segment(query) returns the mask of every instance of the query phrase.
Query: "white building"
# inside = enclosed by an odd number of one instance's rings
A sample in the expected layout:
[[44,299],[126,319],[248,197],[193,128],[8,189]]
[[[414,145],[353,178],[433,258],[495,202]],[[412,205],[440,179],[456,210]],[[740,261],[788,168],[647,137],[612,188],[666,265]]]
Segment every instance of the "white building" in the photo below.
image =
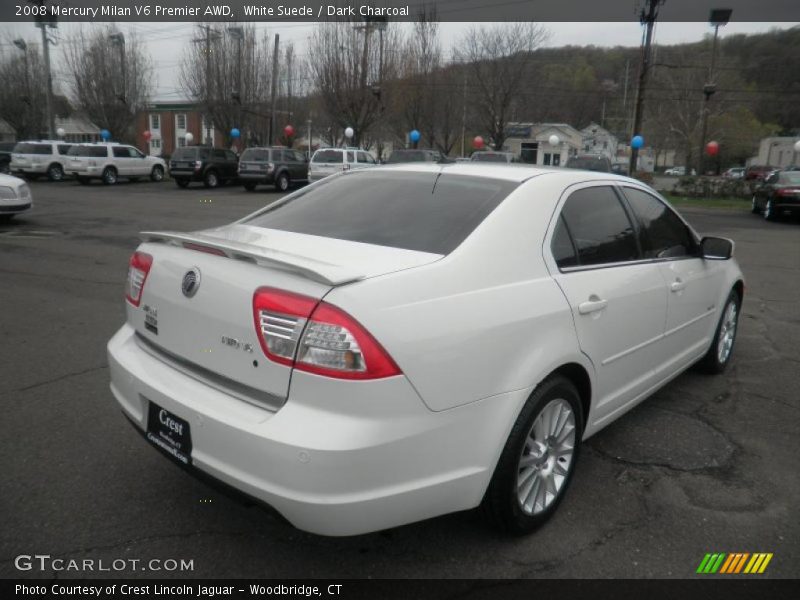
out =
[[603,155],[613,162],[617,154],[617,148],[619,143],[618,138],[607,130],[596,123],[592,122],[591,124],[580,131],[582,137],[581,144],[581,152],[585,154]]
[[[536,165],[560,166],[565,164],[569,157],[577,155],[580,151],[582,142],[582,134],[571,125],[560,123],[509,123],[507,130],[508,136],[503,149],[514,153],[520,157],[521,162]],[[554,145],[549,142],[552,135],[558,137],[558,143]]]
[[756,165],[763,165],[783,168],[800,164],[800,154],[794,150],[794,144],[798,142],[798,137],[780,137],[776,136],[762,139],[759,145],[759,149],[757,155],[747,160],[747,166]]

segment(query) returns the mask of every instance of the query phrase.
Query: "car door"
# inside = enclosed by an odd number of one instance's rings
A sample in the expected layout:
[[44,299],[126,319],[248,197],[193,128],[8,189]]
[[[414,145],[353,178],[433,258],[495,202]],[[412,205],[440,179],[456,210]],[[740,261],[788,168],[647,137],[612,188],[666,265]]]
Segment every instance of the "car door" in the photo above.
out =
[[292,179],[297,181],[307,180],[307,167],[304,155],[300,152],[292,149],[290,152],[292,159]]
[[640,227],[642,248],[644,257],[655,261],[664,280],[668,293],[667,313],[663,339],[655,346],[659,349],[656,369],[658,374],[666,376],[702,355],[707,350],[716,325],[717,303],[724,275],[722,262],[702,259],[698,240],[689,227],[665,202],[643,189],[630,186],[622,186],[622,191]]
[[235,180],[238,176],[238,170],[239,158],[236,153],[230,150],[225,150],[224,152],[226,157],[228,177]]
[[612,184],[586,184],[570,188],[565,195],[550,244],[553,257],[557,266],[554,278],[569,303],[581,350],[593,363],[596,373],[596,402],[592,421],[599,422],[613,418],[629,404],[642,396],[652,386],[657,355],[654,346],[662,337],[667,308],[667,292],[658,265],[642,259],[635,223]]
[[129,155],[130,175],[135,176],[148,176],[150,173],[150,164],[145,155],[137,149],[133,147],[127,147]]

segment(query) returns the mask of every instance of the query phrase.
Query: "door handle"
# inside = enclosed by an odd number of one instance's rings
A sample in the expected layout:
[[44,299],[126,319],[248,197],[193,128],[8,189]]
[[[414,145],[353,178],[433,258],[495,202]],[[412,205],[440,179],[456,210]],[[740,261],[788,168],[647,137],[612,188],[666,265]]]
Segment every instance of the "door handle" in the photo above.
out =
[[680,279],[676,279],[673,283],[670,284],[670,291],[673,292],[677,292],[681,291],[686,287],[686,283],[684,282]]
[[594,295],[592,295],[589,300],[578,305],[578,310],[580,314],[588,314],[602,310],[607,306],[608,302],[607,300],[603,300]]

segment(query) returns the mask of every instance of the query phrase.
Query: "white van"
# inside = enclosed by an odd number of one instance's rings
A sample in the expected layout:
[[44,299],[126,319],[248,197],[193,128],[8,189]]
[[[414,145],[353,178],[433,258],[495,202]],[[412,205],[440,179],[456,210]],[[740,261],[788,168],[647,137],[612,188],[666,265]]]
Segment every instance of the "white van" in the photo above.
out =
[[377,166],[377,162],[369,152],[356,148],[326,148],[315,151],[309,164],[308,181],[313,182],[332,174],[350,170]]

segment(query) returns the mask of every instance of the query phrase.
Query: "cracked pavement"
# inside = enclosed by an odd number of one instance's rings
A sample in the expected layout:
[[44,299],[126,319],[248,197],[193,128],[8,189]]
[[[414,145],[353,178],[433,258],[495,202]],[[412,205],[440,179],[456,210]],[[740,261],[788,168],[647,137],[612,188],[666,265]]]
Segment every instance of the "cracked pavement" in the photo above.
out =
[[239,188],[177,190],[172,182],[85,186],[34,182],[35,212],[0,227],[0,396],[0,468],[4,478],[0,494],[0,577],[79,577],[75,572],[17,572],[12,561],[19,554],[46,554],[67,559],[172,558],[194,560],[194,571],[182,574],[124,571],[99,576],[278,577],[415,577],[692,577],[705,552],[774,552],[766,577],[798,577],[800,528],[795,506],[800,495],[798,342],[800,338],[800,222],[768,223],[746,212],[688,209],[683,212],[701,233],[731,236],[748,283],[733,364],[725,375],[713,378],[690,370],[586,443],[570,491],[553,520],[529,538],[509,538],[495,533],[476,511],[451,515],[383,532],[350,538],[323,538],[297,531],[260,508],[227,497],[188,476],[143,442],[122,416],[109,392],[105,344],[124,320],[123,280],[138,231],[149,229],[196,229],[230,221],[280,197],[269,191],[247,195]]

